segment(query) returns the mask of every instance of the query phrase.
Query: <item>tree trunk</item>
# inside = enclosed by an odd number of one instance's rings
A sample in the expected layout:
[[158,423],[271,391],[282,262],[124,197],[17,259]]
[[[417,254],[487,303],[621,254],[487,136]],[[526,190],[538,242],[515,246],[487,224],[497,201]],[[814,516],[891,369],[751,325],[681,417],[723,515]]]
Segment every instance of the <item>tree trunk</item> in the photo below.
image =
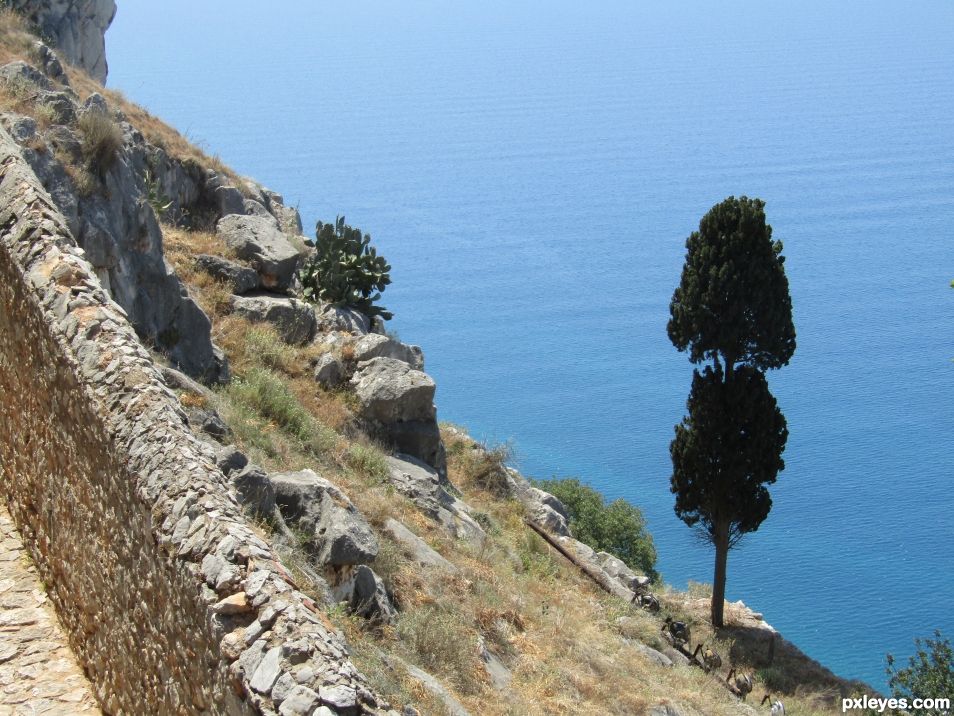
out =
[[714,627],[720,628],[724,626],[724,610],[726,575],[727,557],[729,549],[729,531],[728,524],[718,524],[714,526],[716,533],[713,537],[713,542],[716,549],[711,608],[711,620]]

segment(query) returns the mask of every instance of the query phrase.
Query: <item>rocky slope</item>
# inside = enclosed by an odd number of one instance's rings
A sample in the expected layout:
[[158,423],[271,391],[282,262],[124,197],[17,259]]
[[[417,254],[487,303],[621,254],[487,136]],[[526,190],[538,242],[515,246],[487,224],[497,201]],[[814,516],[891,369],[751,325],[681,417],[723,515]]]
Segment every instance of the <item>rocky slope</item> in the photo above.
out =
[[40,35],[57,48],[62,58],[85,71],[99,83],[105,84],[108,71],[105,48],[105,32],[113,21],[117,8],[114,0],[45,0],[41,2],[34,0],[10,0],[7,4],[23,14],[35,27]]
[[[572,537],[565,507],[456,428],[437,424],[434,380],[427,375],[422,349],[402,343],[356,311],[305,302],[296,295],[295,270],[309,250],[298,215],[280,195],[208,159],[143,111],[95,85],[106,76],[101,33],[115,9],[113,2],[16,2],[72,62],[88,68],[94,79],[62,66],[53,48],[32,41],[23,59],[0,67],[0,121],[53,199],[110,297],[125,311],[143,344],[149,347],[184,409],[185,419],[271,547],[282,554],[298,587],[309,594],[350,640],[352,657],[378,691],[408,713],[751,713],[755,711],[663,637],[658,609],[691,622],[697,637],[718,645],[728,663],[758,673],[757,692],[800,689],[803,713],[825,712],[833,694],[854,689],[785,643],[760,616],[740,604],[729,606],[734,628],[716,635],[705,628],[698,603],[652,584],[611,554],[595,551]],[[297,708],[290,699],[295,684],[279,679],[266,692],[282,713],[358,713],[354,702]],[[267,656],[252,625],[234,646],[244,667],[256,673]],[[201,564],[209,589],[219,590],[236,577],[211,559]]]

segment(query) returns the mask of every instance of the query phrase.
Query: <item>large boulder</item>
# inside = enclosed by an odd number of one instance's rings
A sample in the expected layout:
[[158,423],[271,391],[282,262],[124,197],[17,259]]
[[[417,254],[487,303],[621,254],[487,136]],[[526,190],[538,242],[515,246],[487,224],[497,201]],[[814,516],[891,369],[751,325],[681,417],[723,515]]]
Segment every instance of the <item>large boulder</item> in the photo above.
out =
[[359,338],[352,346],[354,360],[358,363],[365,362],[380,357],[394,359],[406,363],[413,369],[419,371],[423,370],[424,364],[423,354],[419,346],[407,345],[388,336],[375,333],[370,333]]
[[324,388],[329,389],[334,389],[340,386],[346,377],[345,370],[342,361],[333,354],[329,352],[321,355],[315,364],[314,375],[315,381]]
[[359,565],[354,571],[353,578],[349,580],[351,588],[348,600],[352,613],[374,622],[386,624],[391,622],[397,615],[397,611],[393,605],[382,580],[371,568],[365,565]]
[[527,479],[514,469],[507,468],[507,481],[510,494],[514,496],[524,505],[528,519],[547,533],[562,536],[570,536],[568,524],[569,515],[567,509],[560,500],[550,493],[532,486]]
[[280,231],[273,220],[264,217],[229,214],[218,221],[216,229],[226,244],[241,259],[249,262],[258,271],[261,287],[280,292],[286,291],[292,282],[300,257],[297,250]]
[[436,418],[436,409],[433,403],[436,384],[427,374],[411,368],[407,363],[391,358],[380,357],[358,364],[350,382],[358,401],[357,415],[368,432],[378,439],[393,446],[398,451],[423,460],[442,475],[446,475],[446,457]]
[[275,473],[269,477],[275,492],[275,500],[284,519],[296,527],[307,539],[308,545],[319,563],[328,566],[352,565],[373,561],[378,552],[379,546],[377,540],[367,523],[345,494],[334,485],[308,469],[297,472]]
[[358,310],[350,308],[325,304],[316,311],[319,329],[322,333],[341,332],[362,335],[369,333],[371,326],[369,318]]
[[362,418],[387,424],[392,423],[435,419],[436,409],[433,402],[436,386],[432,378],[423,372],[411,368],[407,363],[391,358],[376,358],[359,364],[351,381],[359,402],[359,412]]
[[234,312],[253,322],[264,322],[273,326],[282,340],[286,343],[294,345],[305,345],[315,336],[316,325],[314,311],[310,304],[291,298],[272,294],[258,293],[253,295],[232,296],[231,305]]

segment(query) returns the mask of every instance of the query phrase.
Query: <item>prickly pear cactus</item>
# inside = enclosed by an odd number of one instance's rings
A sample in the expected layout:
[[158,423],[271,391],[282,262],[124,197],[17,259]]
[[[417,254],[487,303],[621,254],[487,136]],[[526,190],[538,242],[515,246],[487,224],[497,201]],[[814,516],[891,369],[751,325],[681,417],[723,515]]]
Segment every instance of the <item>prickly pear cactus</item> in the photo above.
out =
[[304,299],[316,302],[320,300],[338,306],[354,308],[371,318],[379,316],[386,321],[393,317],[383,306],[374,305],[381,298],[381,293],[391,281],[389,274],[391,267],[370,243],[371,237],[358,229],[345,224],[345,217],[339,216],[333,225],[319,222],[316,227],[316,252],[299,270],[299,279]]

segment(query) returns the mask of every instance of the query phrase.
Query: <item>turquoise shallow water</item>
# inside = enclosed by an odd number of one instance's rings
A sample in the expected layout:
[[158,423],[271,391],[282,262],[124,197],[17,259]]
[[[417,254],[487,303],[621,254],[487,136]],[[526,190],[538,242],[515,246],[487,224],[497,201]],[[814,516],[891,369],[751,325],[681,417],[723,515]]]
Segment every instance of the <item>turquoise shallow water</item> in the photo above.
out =
[[438,413],[488,439],[513,439],[521,470],[535,476],[580,475],[612,498],[623,496],[643,508],[660,552],[659,568],[671,584],[711,580],[712,555],[671,512],[668,443],[684,408],[692,368],[665,337],[668,303],[682,264],[685,238],[710,206],[730,194],[761,196],[786,255],[799,343],[792,365],[769,376],[792,433],[771,516],[729,559],[728,596],[752,604],[789,638],[839,673],[883,686],[884,653],[910,654],[912,639],[939,628],[954,637],[953,363],[954,279],[954,4],[938,0],[914,4],[732,1],[635,4],[626,2],[361,2],[335,8],[299,0],[274,9],[261,3],[169,0],[162,3],[122,2],[108,41],[111,84],[168,120],[239,170],[264,182],[299,204],[307,228],[339,213],[369,232],[395,269],[384,303],[397,314],[393,324],[406,341],[420,343],[439,386]]

